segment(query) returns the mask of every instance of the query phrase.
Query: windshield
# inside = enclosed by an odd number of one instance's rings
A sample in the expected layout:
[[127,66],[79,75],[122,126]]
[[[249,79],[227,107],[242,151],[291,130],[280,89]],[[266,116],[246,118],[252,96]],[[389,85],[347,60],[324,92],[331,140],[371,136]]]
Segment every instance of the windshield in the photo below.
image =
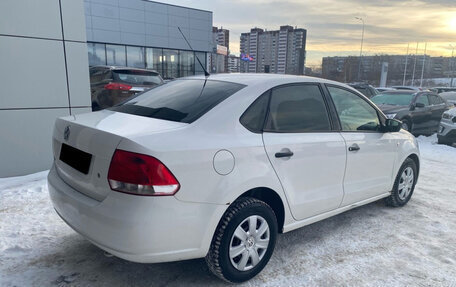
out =
[[134,70],[113,70],[113,76],[115,81],[119,81],[131,84],[142,85],[157,85],[163,82],[161,78],[158,73],[150,71]]
[[111,108],[111,110],[148,117],[173,121],[188,123],[193,122],[221,102],[241,89],[246,86],[240,84],[228,82],[197,79],[187,79],[183,80],[176,80],[153,88],[117,106]]
[[386,93],[384,94],[380,94],[373,97],[371,99],[375,104],[380,105],[384,104],[393,105],[399,105],[406,106],[410,105],[411,102],[413,98],[414,94],[394,93]]

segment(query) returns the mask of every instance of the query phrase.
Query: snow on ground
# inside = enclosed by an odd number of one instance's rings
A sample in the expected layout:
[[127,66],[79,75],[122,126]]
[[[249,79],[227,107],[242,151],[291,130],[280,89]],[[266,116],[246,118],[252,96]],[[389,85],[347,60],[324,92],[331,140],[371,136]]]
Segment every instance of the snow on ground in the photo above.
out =
[[[404,208],[387,208],[381,201],[370,204],[280,236],[273,257],[261,274],[242,286],[335,286],[339,285],[362,286],[456,286],[456,148],[435,144],[437,138],[433,137],[419,137],[422,160],[421,175],[412,200]],[[128,262],[114,257],[105,257],[102,251],[74,232],[57,216],[52,207],[48,196],[45,176],[46,171],[23,177],[0,179],[0,286],[202,286],[223,286],[227,285],[210,275],[203,259],[161,264],[141,264]]]

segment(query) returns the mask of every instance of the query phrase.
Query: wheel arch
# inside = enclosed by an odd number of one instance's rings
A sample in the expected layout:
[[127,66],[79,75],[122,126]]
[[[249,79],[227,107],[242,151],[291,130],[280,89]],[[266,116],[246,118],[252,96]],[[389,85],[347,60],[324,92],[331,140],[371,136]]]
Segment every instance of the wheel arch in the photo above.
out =
[[417,178],[418,178],[420,170],[420,163],[418,155],[414,153],[410,154],[406,159],[408,158],[412,159],[415,163],[417,170]]
[[278,229],[279,233],[282,233],[285,220],[285,207],[284,203],[282,199],[278,193],[272,189],[267,187],[257,187],[249,190],[240,195],[237,199],[243,197],[252,197],[265,202],[272,208],[276,216],[278,225]]

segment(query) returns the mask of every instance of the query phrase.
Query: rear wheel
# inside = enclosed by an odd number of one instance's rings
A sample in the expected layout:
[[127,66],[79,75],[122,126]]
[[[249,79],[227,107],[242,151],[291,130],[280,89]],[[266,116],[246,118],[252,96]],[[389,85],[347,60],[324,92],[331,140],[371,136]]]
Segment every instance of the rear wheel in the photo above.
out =
[[410,199],[413,193],[417,179],[417,168],[415,163],[411,158],[407,158],[399,170],[394,185],[393,189],[390,196],[385,199],[386,205],[394,207],[404,206]]
[[276,216],[270,206],[264,202],[254,198],[247,197],[243,197],[234,202],[225,213],[220,222],[214,235],[209,252],[206,257],[206,261],[210,270],[217,276],[225,281],[238,283],[246,281],[257,275],[265,266],[268,262],[273,252],[275,246],[278,227]]

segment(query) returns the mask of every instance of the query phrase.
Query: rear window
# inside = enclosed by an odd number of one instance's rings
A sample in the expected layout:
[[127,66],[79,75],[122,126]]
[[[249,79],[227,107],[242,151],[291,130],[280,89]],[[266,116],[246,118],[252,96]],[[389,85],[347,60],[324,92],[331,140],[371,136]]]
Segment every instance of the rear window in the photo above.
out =
[[173,121],[187,123],[191,123],[199,118],[218,104],[246,86],[240,84],[228,82],[196,79],[186,79],[184,80],[176,80],[159,86],[140,94],[117,106],[110,108],[110,110],[148,117]]
[[157,85],[162,83],[162,80],[158,73],[150,71],[134,70],[113,70],[114,81],[119,82],[123,82],[131,84],[142,85]]

